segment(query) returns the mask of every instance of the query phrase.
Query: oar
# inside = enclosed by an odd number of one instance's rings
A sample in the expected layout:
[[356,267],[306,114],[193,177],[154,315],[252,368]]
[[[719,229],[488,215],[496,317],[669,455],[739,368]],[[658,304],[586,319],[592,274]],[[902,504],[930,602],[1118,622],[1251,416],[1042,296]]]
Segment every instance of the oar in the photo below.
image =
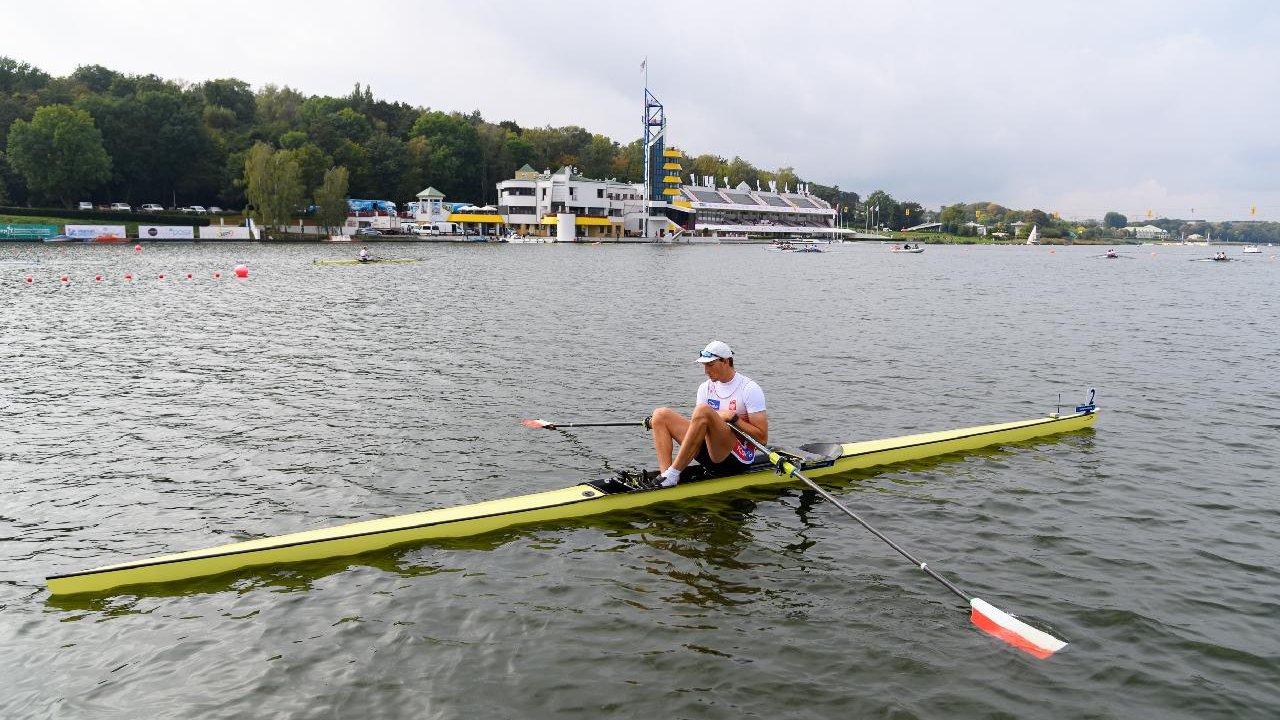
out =
[[781,471],[802,481],[809,487],[909,560],[919,568],[969,604],[971,611],[971,621],[982,630],[1043,660],[1067,645],[1067,643],[1027,624],[976,597],[972,597],[861,518],[833,496],[800,472],[794,464],[765,446],[736,426],[729,425],[737,434],[761,451],[767,454],[771,462]]
[[589,422],[559,423],[543,420],[522,420],[521,424],[529,428],[555,430],[555,429],[575,427],[609,427],[640,426],[646,429],[651,429],[650,417],[647,417],[639,421],[613,422]]

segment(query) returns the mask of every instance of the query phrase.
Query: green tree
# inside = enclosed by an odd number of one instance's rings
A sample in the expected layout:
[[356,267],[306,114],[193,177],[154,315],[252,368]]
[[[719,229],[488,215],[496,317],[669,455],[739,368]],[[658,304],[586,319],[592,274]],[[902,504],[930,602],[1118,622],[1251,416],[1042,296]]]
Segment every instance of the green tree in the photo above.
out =
[[265,143],[258,142],[251,148],[245,161],[244,172],[244,183],[248,201],[253,208],[252,216],[266,227],[285,225],[293,214],[297,212],[305,197],[298,164],[287,151],[278,152]]
[[1103,220],[1104,227],[1114,229],[1120,229],[1126,227],[1128,223],[1127,217],[1117,212],[1111,211],[1105,214]]
[[320,187],[326,172],[333,164],[332,158],[327,155],[316,145],[312,143],[307,143],[298,148],[281,152],[288,152],[294,161],[298,164],[302,186],[306,192],[314,192]]
[[68,208],[72,198],[101,186],[111,177],[111,159],[104,148],[101,134],[87,112],[64,105],[52,105],[38,109],[30,122],[16,120],[9,132],[7,153],[10,163],[23,177],[29,189],[39,195],[57,199]]
[[868,196],[866,203],[870,214],[869,219],[872,226],[884,226],[895,227],[892,220],[899,216],[898,202],[893,197],[883,190],[877,190]]
[[248,84],[243,81],[231,78],[206,81],[199,88],[205,106],[224,108],[232,112],[238,125],[249,125],[253,121],[256,110],[256,98]]
[[967,213],[967,206],[963,203],[957,203],[952,205],[943,207],[939,216],[939,221],[942,225],[941,231],[954,234],[961,234],[962,227],[966,221]]
[[[209,162],[209,137],[196,99],[171,90],[148,90],[131,97],[87,96],[78,105],[91,114],[102,133],[104,146],[113,159],[113,190],[117,196],[140,202],[152,202],[172,196],[179,187],[188,183],[198,175],[197,168]],[[200,192],[205,203],[211,192]]]
[[368,160],[368,191],[374,198],[396,200],[395,194],[400,183],[400,179],[407,167],[407,159],[404,142],[383,132],[379,131],[372,134],[364,144]]
[[314,202],[317,208],[315,217],[318,223],[331,233],[337,228],[343,225],[348,214],[347,198],[349,173],[345,167],[335,167],[325,171],[321,186],[315,191]]
[[413,136],[426,138],[429,148],[426,182],[438,188],[447,196],[460,199],[478,199],[477,191],[481,153],[479,139],[475,128],[466,117],[456,113],[428,112],[421,115],[414,124],[411,132]]

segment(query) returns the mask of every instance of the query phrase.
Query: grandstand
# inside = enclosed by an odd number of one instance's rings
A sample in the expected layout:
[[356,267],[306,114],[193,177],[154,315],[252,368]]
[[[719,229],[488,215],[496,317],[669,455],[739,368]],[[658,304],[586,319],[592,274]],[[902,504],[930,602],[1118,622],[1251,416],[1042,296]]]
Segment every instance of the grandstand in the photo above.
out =
[[712,178],[703,178],[704,185],[684,185],[672,204],[671,220],[683,226],[686,235],[696,237],[751,237],[755,238],[810,237],[835,237],[848,231],[835,228],[836,210],[827,202],[802,190],[794,192],[752,189],[743,181],[735,187],[714,188]]

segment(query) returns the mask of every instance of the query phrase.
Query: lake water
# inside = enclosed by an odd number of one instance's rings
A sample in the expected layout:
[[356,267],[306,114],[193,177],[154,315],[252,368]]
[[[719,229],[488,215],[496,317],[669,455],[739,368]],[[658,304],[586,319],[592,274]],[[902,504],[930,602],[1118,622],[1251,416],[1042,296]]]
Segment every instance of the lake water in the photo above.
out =
[[[354,256],[351,246],[190,244],[101,247],[3,244],[0,260],[39,259],[30,269],[0,262],[0,718],[385,717],[456,718],[958,718],[1273,718],[1280,714],[1280,506],[1278,494],[1280,264],[1271,253],[1232,263],[1188,262],[1217,248],[1126,248],[1127,260],[1102,260],[1099,248],[931,247],[922,255],[889,254],[885,245],[839,246],[819,257],[748,246],[376,244],[374,251],[422,263],[313,267],[312,259]],[[811,493],[794,488],[768,488],[308,565],[273,568],[113,595],[51,599],[42,578],[128,559],[567,486],[626,466],[653,465],[650,437],[637,428],[585,429],[573,434],[525,430],[519,419],[640,420],[656,405],[691,406],[702,372],[692,358],[713,337],[733,345],[740,369],[766,389],[773,442],[857,440],[1039,417],[1097,387],[1098,426],[1077,434],[837,477],[823,483],[880,529],[965,589],[1070,641],[1064,652],[1041,662],[974,629],[954,596]],[[251,268],[247,281],[228,278],[238,263]]]

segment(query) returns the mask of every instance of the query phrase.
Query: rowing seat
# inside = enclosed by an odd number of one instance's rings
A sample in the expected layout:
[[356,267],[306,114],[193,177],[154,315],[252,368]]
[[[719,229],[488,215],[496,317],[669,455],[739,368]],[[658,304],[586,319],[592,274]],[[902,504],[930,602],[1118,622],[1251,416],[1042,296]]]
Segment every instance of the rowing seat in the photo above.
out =
[[[614,477],[588,481],[588,484],[605,494],[641,492],[658,489],[662,478],[656,471],[640,470],[620,470]],[[808,443],[796,449],[776,446],[771,449],[803,470],[831,466],[843,453],[840,443]],[[754,461],[740,470],[733,471],[722,468],[716,469],[693,464],[681,472],[680,483],[685,484],[727,475],[766,471],[774,467],[768,456],[761,453],[757,455]]]

